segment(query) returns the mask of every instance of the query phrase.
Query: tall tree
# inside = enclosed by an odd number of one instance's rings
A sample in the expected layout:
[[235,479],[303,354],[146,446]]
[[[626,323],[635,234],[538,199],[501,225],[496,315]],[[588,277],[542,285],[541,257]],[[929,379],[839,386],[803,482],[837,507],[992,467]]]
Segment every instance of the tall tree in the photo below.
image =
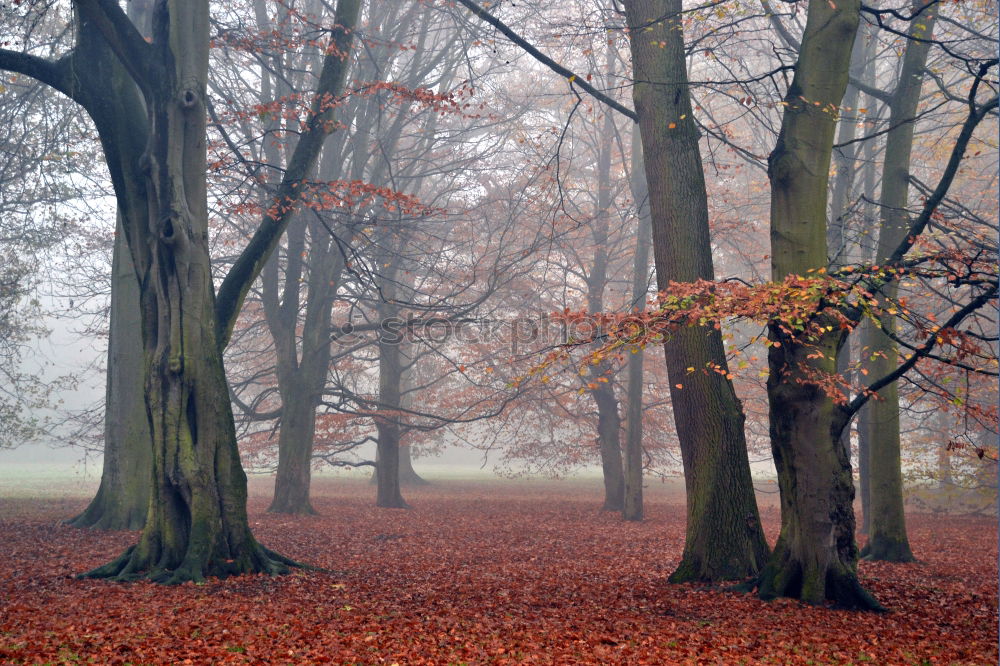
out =
[[[911,221],[907,211],[914,130],[924,73],[937,14],[937,4],[916,0],[911,8],[920,18],[911,21],[897,85],[888,102],[890,113],[886,140],[880,203],[880,228],[875,263],[880,264],[889,260],[896,249],[906,238]],[[905,562],[913,560],[905,524],[900,445],[900,403],[897,383],[893,382],[878,391],[878,399],[869,403],[869,451],[871,516],[867,543],[861,555],[870,559]],[[891,338],[897,335],[896,316],[887,312],[879,318],[878,325],[867,327],[862,354],[869,358],[874,377],[885,376],[898,366],[898,348]],[[885,298],[895,301],[899,290],[898,281],[892,281],[881,290]]]
[[[0,65],[40,79],[81,103],[95,121],[112,177],[125,234],[139,280],[145,374],[145,396],[153,443],[153,480],[148,518],[139,542],[114,561],[86,575],[124,580],[143,577],[169,583],[200,579],[208,575],[285,571],[290,561],[259,545],[250,532],[246,511],[246,477],[240,464],[222,354],[246,294],[283,232],[303,179],[307,177],[331,128],[331,99],[341,93],[360,0],[339,1],[336,26],[332,31],[310,116],[275,198],[275,204],[223,282],[216,298],[208,249],[208,218],[206,192],[206,86],[210,37],[208,2],[156,0],[150,41],[145,40],[114,0],[77,0],[76,44],[70,53],[54,62],[22,52],[0,50]],[[127,71],[130,82],[108,89],[94,71]]]
[[[816,603],[829,599],[848,607],[879,608],[877,601],[858,583],[853,507],[854,489],[849,456],[839,441],[843,423],[835,415],[833,399],[812,379],[813,373],[834,374],[836,354],[845,334],[838,329],[811,343],[796,337],[778,323],[770,326],[768,393],[771,443],[781,494],[782,526],[775,549],[758,582],[761,597],[790,596]],[[859,20],[860,4],[857,0],[835,3],[811,0],[794,76],[785,98],[781,131],[768,163],[771,186],[771,279],[781,282],[787,275],[803,275],[827,266],[827,191],[836,115],[847,84],[851,50]]]
[[[628,361],[626,425],[626,438],[624,450],[625,484],[624,520],[641,521],[644,515],[643,498],[643,458],[642,453],[643,419],[643,378],[644,348],[634,349]],[[649,210],[649,196],[645,178],[640,133],[634,125],[632,133],[632,165],[630,186],[639,222],[637,231],[631,290],[632,308],[640,311],[644,310],[649,286],[649,256],[651,241],[651,222]]]
[[[152,471],[152,440],[143,397],[143,345],[141,333],[142,324],[138,281],[119,214],[116,224],[112,261],[111,294],[104,419],[103,464],[100,486],[94,498],[82,513],[66,522],[71,526],[111,530],[137,530],[144,526],[148,511]],[[128,4],[128,16],[145,38],[151,34],[152,0],[134,0]],[[108,88],[132,83],[119,63],[112,63],[112,67],[96,74],[105,77]]]
[[[681,328],[664,345],[674,416],[681,448],[687,499],[687,525],[684,555],[671,581],[738,579],[757,574],[767,558],[768,548],[760,523],[749,466],[742,408],[730,380],[721,332],[716,329]],[[633,97],[641,136],[652,219],[653,249],[659,290],[667,290],[671,283],[714,279],[706,189],[687,75],[680,0],[629,0],[625,4],[633,64]]]

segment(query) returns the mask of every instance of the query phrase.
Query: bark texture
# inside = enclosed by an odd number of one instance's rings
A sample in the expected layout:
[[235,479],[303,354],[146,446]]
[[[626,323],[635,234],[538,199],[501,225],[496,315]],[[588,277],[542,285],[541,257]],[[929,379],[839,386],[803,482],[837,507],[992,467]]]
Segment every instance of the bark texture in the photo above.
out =
[[[782,513],[781,530],[774,551],[758,581],[760,597],[790,596],[813,604],[829,600],[844,607],[876,609],[881,607],[857,580],[853,481],[849,456],[839,441],[847,420],[826,393],[810,378],[815,374],[833,374],[836,369],[836,356],[845,335],[838,330],[810,340],[783,324],[770,325],[768,396],[772,450],[778,475]],[[835,3],[810,0],[795,76],[786,95],[782,127],[770,159],[772,280],[779,281],[792,274],[803,275],[827,265],[826,221],[828,179],[837,111],[847,86],[851,50],[859,20],[860,5],[857,0]]]
[[[905,237],[910,225],[910,217],[907,211],[911,157],[915,120],[928,53],[937,13],[936,4],[924,9],[924,1],[916,0],[911,9],[921,11],[921,19],[911,22],[909,33],[912,39],[907,42],[897,87],[890,100],[889,129],[887,133],[880,202],[881,211],[876,263],[880,264],[889,258]],[[894,382],[878,391],[878,398],[869,402],[870,424],[871,516],[868,541],[861,555],[869,559],[904,562],[914,560],[908,541],[905,523],[900,451],[900,430],[898,384]],[[879,320],[879,326],[869,326],[864,341],[873,377],[882,377],[895,370],[898,364],[898,347],[888,336],[897,334],[896,316],[884,313]],[[898,294],[898,282],[892,281],[881,292],[887,300],[894,301]]]
[[149,491],[152,480],[152,444],[143,395],[143,362],[138,282],[120,224],[114,245],[111,307],[106,389],[103,468],[100,486],[95,497],[82,513],[66,522],[71,526],[107,530],[137,530],[143,528],[149,506]]
[[[710,363],[728,368],[720,331],[693,327],[678,330],[664,347],[671,388],[671,398],[684,467],[687,502],[687,532],[682,562],[670,579],[674,581],[739,579],[758,574],[769,552],[760,524],[749,467],[742,408],[731,382],[717,372],[706,371]],[[635,80],[633,94],[642,140],[646,178],[649,186],[654,256],[659,290],[668,289],[670,281],[714,280],[706,191],[687,78],[680,0],[631,0],[625,3]]]

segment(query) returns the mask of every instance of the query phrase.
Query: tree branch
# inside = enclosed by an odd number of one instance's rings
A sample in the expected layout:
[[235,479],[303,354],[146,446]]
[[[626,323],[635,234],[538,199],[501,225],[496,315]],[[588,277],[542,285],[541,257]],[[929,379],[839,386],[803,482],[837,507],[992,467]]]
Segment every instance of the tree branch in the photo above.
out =
[[496,28],[517,45],[539,62],[569,81],[571,87],[575,85],[579,87],[594,98],[636,122],[637,118],[635,111],[624,106],[592,86],[573,72],[542,53],[499,19],[488,12],[472,0],[456,0],[471,11],[477,17]]
[[923,232],[937,208],[946,195],[957,173],[975,129],[990,111],[998,108],[998,97],[994,96],[983,105],[977,107],[976,96],[979,86],[989,69],[998,63],[997,59],[993,59],[981,65],[968,97],[970,110],[950,155],[949,161],[934,192],[928,197],[920,214],[911,224],[906,236],[890,256],[887,263],[894,265],[901,261],[912,246],[915,239]]
[[361,0],[339,0],[337,8],[332,45],[324,60],[306,128],[298,142],[282,179],[272,200],[271,210],[265,212],[257,229],[247,246],[240,255],[220,286],[216,303],[216,340],[221,349],[228,343],[237,318],[251,284],[257,278],[288,225],[304,188],[299,186],[313,168],[326,137],[333,131],[333,101],[343,93]]
[[[849,403],[840,408],[845,418],[845,423],[879,390],[897,380],[909,371],[919,360],[928,356],[936,345],[938,336],[934,331],[920,347],[915,348],[913,354],[893,371],[872,383]],[[952,315],[937,331],[953,328],[968,316],[990,301],[997,297],[996,282],[994,287],[984,292],[972,300]]]
[[16,72],[28,76],[57,90],[75,101],[79,101],[74,95],[66,74],[66,61],[73,56],[66,56],[58,61],[52,61],[25,53],[0,48],[0,69]]
[[74,0],[74,4],[79,8],[82,16],[96,27],[121,62],[123,66],[141,88],[146,89],[151,75],[149,65],[153,60],[152,48],[115,0]]

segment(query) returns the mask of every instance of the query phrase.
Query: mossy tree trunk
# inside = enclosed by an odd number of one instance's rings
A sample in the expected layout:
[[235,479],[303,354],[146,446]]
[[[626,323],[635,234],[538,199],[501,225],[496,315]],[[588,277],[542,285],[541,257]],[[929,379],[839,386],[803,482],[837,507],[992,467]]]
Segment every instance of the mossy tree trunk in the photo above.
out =
[[250,532],[246,512],[246,478],[240,464],[222,354],[248,290],[280,239],[298,196],[298,186],[314,165],[323,142],[331,130],[332,109],[323,107],[321,100],[341,93],[361,0],[340,0],[330,52],[325,56],[310,116],[275,197],[280,206],[260,225],[215,294],[208,251],[205,100],[209,45],[208,2],[156,0],[152,7],[151,39],[146,40],[116,3],[105,0],[75,0],[77,45],[57,62],[0,48],[0,66],[37,78],[79,102],[94,119],[115,190],[122,225],[139,282],[145,400],[152,441],[152,485],[147,519],[139,542],[114,561],[85,575],[126,580],[142,578],[171,583],[239,573],[285,571],[290,561],[260,546]]
[[[758,579],[760,597],[790,596],[813,604],[829,600],[846,607],[877,609],[879,605],[857,580],[857,548],[854,537],[854,489],[850,460],[839,439],[847,420],[831,399],[811,378],[814,373],[834,374],[837,352],[845,336],[838,330],[808,341],[784,324],[770,325],[768,396],[772,450],[778,475],[782,514],[781,530],[774,551]],[[837,111],[847,86],[851,48],[857,31],[860,9],[858,0],[830,4],[824,0],[810,0],[795,76],[787,92],[781,130],[770,159],[772,280],[778,281],[827,266],[826,232],[828,179]]]
[[[897,86],[890,100],[889,128],[887,132],[880,202],[881,220],[876,257],[877,265],[886,261],[905,238],[911,223],[907,211],[911,156],[915,123],[922,82],[937,12],[936,4],[924,9],[925,2],[917,0],[911,8],[916,12],[922,10],[920,19],[912,21]],[[869,455],[871,474],[871,515],[869,537],[862,554],[867,559],[906,562],[914,559],[908,540],[905,523],[900,446],[900,410],[897,382],[878,390],[878,398],[868,403],[872,428]],[[897,334],[896,316],[886,313],[881,316],[877,326],[868,326],[864,353],[868,354],[873,376],[882,377],[895,370],[899,362],[897,345],[888,336]],[[882,296],[891,302],[898,296],[898,282],[892,281],[882,289]]]
[[[152,443],[143,394],[143,353],[138,279],[127,243],[122,215],[119,210],[113,250],[104,432],[104,459],[100,486],[95,497],[81,514],[66,522],[71,526],[109,530],[137,530],[144,526],[147,515],[152,477]],[[147,138],[146,122],[135,84],[102,39],[92,31],[82,35],[78,46],[81,62],[89,62],[91,66],[72,67],[77,99],[98,119],[105,135],[121,122],[134,122],[133,140],[121,142],[119,159],[124,162],[137,161]],[[129,4],[128,16],[145,37],[151,34],[152,0],[135,0]],[[131,201],[132,217],[144,216],[149,204],[141,188],[135,188]]]
[[[757,574],[768,556],[768,547],[762,531],[750,473],[742,408],[730,381],[722,374],[708,370],[711,363],[725,370],[727,363],[721,333],[715,329],[685,328],[677,331],[664,346],[674,415],[682,455],[687,499],[687,529],[683,558],[671,581],[740,579]],[[631,0],[625,3],[633,63],[633,95],[641,133],[646,177],[649,186],[654,256],[659,290],[668,289],[670,281],[685,282],[714,278],[705,184],[687,77],[680,0]]]
[[70,526],[108,530],[137,530],[143,528],[149,505],[149,491],[152,479],[152,444],[143,395],[143,362],[138,281],[119,221],[113,250],[111,298],[106,388],[103,468],[100,486],[95,497],[84,511],[67,522]]
[[[643,377],[644,349],[638,348],[628,358],[626,428],[626,438],[624,450],[625,492],[623,519],[631,521],[641,521],[644,517],[643,494],[643,449],[642,445],[643,425]],[[644,312],[648,293],[649,267],[649,257],[651,241],[651,226],[648,190],[645,179],[640,133],[638,127],[634,125],[632,133],[632,169],[630,185],[638,219],[636,246],[634,257],[631,296],[631,308]]]

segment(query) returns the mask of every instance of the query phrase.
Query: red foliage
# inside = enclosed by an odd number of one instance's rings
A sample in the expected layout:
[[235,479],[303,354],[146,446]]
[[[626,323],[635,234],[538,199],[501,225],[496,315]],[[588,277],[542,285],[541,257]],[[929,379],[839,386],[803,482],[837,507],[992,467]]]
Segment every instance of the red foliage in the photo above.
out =
[[[376,509],[365,495],[375,492],[357,481],[315,482],[317,518],[293,518],[264,514],[264,497],[251,500],[251,521],[260,540],[288,555],[334,571],[301,571],[285,577],[252,576],[167,588],[147,583],[125,584],[73,580],[70,575],[104,562],[136,539],[134,534],[83,531],[59,525],[57,520],[83,507],[82,501],[0,499],[0,662],[96,663],[397,663],[401,664],[642,663],[995,663],[997,638],[996,525],[994,519],[911,515],[910,539],[922,562],[915,564],[860,563],[861,580],[892,612],[881,616],[810,607],[788,600],[765,603],[753,597],[700,586],[667,584],[666,578],[680,556],[684,533],[682,496],[653,485],[645,523],[627,525],[616,514],[598,513],[599,489],[579,483],[461,485],[444,483],[410,492],[413,511]],[[772,505],[762,514],[773,539],[779,512]]]

